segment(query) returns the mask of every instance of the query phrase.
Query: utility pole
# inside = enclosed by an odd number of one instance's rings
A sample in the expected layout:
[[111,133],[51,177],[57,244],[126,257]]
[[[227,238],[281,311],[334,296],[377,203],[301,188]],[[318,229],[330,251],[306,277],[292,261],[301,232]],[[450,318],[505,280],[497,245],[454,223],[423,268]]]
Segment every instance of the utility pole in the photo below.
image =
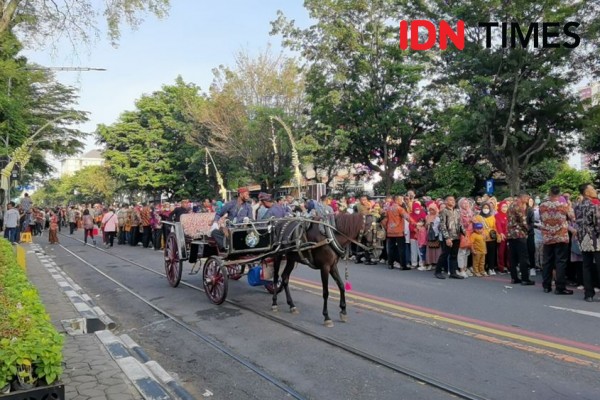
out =
[[[8,156],[9,150],[9,134],[8,129],[4,138],[0,137],[6,149],[8,164],[0,171],[0,191],[3,191],[4,195],[2,199],[2,210],[6,211],[8,202],[10,201],[10,189],[11,185],[10,178],[13,169],[16,163],[19,163],[21,168],[29,161],[29,157],[36,142],[32,141],[40,132],[55,121],[54,120],[47,123],[32,136],[26,139],[22,145],[14,151],[12,156]],[[79,72],[88,71],[106,71],[106,68],[80,67],[53,67],[31,66],[27,66],[16,69],[18,71],[24,70],[29,71],[75,71]],[[8,76],[8,83],[7,94],[10,99],[12,86],[12,77]]]

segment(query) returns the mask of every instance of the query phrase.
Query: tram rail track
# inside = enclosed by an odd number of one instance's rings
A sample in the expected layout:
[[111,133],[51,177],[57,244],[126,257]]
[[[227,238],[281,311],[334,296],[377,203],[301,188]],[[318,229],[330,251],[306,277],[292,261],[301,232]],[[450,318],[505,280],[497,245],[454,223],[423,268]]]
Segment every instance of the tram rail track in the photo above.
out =
[[[487,398],[460,388],[404,366],[386,360],[382,358],[359,349],[349,344],[327,336],[319,334],[299,325],[262,311],[258,311],[235,300],[227,299],[225,301],[233,306],[271,321],[346,352],[360,358],[415,380],[418,383],[425,384],[440,390],[458,398],[469,400],[487,400]],[[294,398],[303,399],[301,395],[285,384],[261,370],[250,362],[235,354],[230,350],[205,334],[196,330],[167,311],[162,309],[140,295],[68,249],[61,245],[64,250],[97,272],[175,323],[194,335],[198,337],[215,349],[227,355],[259,375]],[[159,276],[166,278],[165,274],[145,265],[105,250],[97,246],[89,245],[94,249]],[[204,289],[182,279],[180,284],[197,291],[204,293]],[[83,244],[82,240],[61,234],[62,235]]]

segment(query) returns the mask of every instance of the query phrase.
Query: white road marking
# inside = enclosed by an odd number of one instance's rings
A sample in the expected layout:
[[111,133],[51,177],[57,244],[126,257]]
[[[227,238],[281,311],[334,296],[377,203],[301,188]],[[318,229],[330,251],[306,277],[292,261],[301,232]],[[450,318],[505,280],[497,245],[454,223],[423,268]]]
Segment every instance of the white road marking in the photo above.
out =
[[549,306],[549,307],[554,309],[567,311],[598,318],[600,318],[600,313],[582,310],[567,308],[553,306]]

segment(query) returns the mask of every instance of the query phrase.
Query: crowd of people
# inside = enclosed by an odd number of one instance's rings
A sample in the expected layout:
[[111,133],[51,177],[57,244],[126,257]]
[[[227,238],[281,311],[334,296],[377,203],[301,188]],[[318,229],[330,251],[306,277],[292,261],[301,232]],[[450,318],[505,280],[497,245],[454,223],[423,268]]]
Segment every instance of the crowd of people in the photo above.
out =
[[257,220],[295,215],[311,218],[317,216],[334,226],[336,213],[355,213],[372,216],[385,232],[385,245],[382,252],[363,251],[357,245],[352,248],[352,257],[356,263],[371,265],[385,262],[390,269],[432,271],[437,279],[461,279],[511,273],[512,284],[535,285],[531,277],[542,272],[544,293],[573,294],[567,286],[578,286],[584,290],[584,299],[591,302],[600,285],[600,202],[592,184],[581,185],[580,193],[575,198],[554,186],[548,194],[532,197],[526,193],[500,201],[492,196],[456,199],[452,196],[434,199],[427,196],[417,197],[412,190],[406,194],[374,199],[367,196],[334,198],[326,195],[317,200],[295,199],[290,195],[274,199],[270,194],[261,193],[254,199],[246,188],[239,189],[237,198],[227,203],[208,199],[195,203],[185,200],[178,203],[151,203],[132,205],[79,205],[42,209],[34,207],[27,194],[18,207],[11,203],[4,217],[5,237],[16,243],[22,230],[40,235],[43,230],[48,229],[50,243],[58,243],[57,231],[67,227],[71,235],[82,229],[85,243],[96,244],[96,237],[101,237],[105,247],[110,248],[115,244],[137,246],[162,250],[168,227],[163,221],[178,221],[182,214],[190,212],[216,212],[211,234],[222,247],[224,239],[217,222],[223,215],[238,223],[246,219]]

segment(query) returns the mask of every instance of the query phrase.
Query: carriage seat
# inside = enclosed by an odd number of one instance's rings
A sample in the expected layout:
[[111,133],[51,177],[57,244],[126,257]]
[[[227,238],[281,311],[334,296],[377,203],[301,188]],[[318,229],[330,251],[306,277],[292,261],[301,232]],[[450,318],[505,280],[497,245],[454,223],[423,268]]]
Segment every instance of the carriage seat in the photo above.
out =
[[213,213],[195,213],[181,214],[180,221],[184,233],[187,239],[192,239],[192,240],[205,238],[210,236],[210,229],[213,223],[216,213],[212,212]]

